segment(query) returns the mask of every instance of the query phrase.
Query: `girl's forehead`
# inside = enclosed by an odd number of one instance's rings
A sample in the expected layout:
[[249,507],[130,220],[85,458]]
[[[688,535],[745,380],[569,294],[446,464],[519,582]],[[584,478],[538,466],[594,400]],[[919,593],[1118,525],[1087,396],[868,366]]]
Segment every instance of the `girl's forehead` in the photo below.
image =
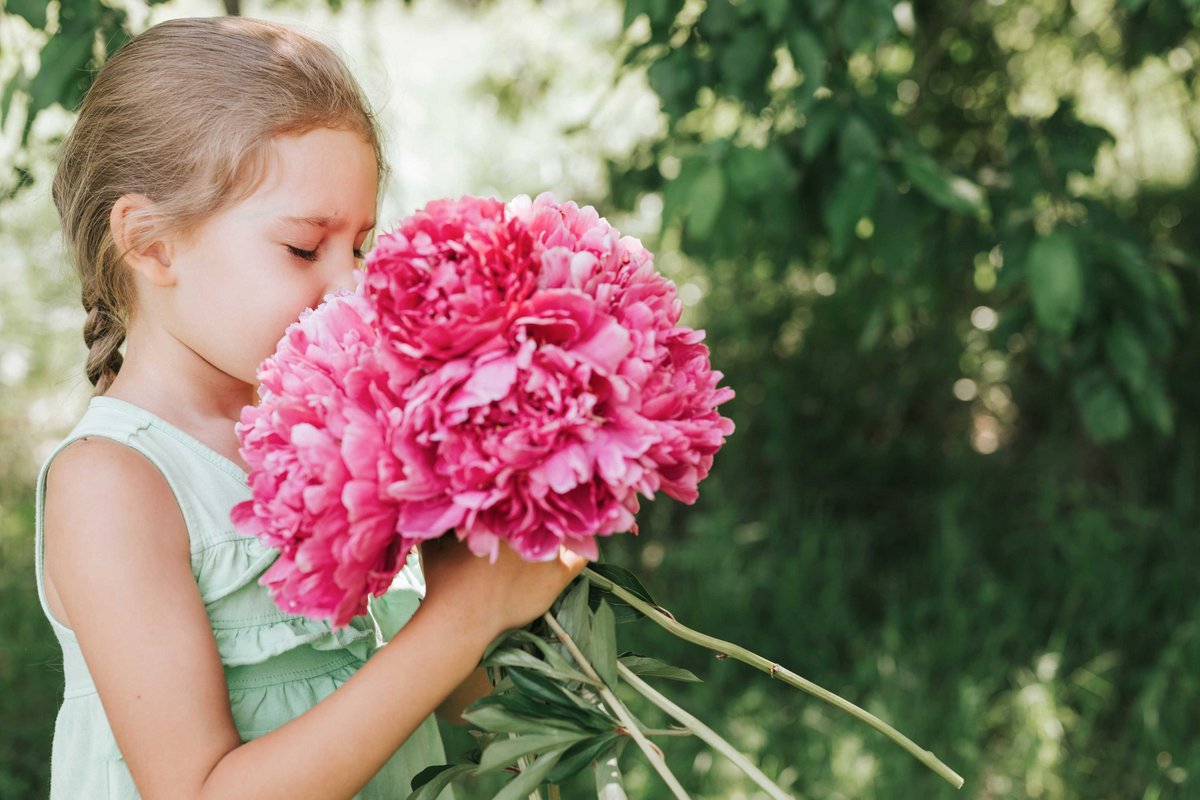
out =
[[244,212],[258,218],[270,217],[289,224],[329,228],[343,226],[348,221],[361,227],[374,218],[378,181],[378,167],[372,147],[357,134],[343,130],[319,129],[304,134],[276,137],[273,141],[262,181],[244,201]]
[[[320,214],[310,215],[293,215],[287,214],[277,217],[279,221],[285,224],[298,226],[330,229],[341,228],[346,221],[344,215],[337,214],[329,215]],[[373,218],[369,223],[361,228],[359,232],[364,232],[374,227],[376,223]]]

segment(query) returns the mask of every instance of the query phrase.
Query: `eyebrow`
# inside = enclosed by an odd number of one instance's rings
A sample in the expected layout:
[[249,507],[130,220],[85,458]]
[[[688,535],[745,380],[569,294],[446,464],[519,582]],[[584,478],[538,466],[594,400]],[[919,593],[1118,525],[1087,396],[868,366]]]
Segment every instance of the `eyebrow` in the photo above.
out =
[[[316,216],[286,216],[281,218],[282,222],[293,224],[301,224],[325,228],[334,227],[337,223],[337,218],[330,216],[318,215]],[[367,231],[375,227],[377,221],[373,220],[365,227],[360,229],[359,233]]]

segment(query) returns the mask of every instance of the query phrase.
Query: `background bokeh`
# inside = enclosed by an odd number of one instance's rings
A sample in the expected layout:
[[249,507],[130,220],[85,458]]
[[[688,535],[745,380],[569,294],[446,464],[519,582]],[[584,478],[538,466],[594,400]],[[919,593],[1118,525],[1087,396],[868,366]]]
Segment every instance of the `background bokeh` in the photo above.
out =
[[[960,795],[874,731],[733,661],[719,661],[650,627],[622,626],[622,646],[663,656],[706,679],[671,692],[801,798],[1188,798],[1200,796],[1200,419],[1200,225],[1197,220],[1198,0],[542,0],[333,0],[329,2],[8,0],[0,26],[0,798],[46,796],[50,734],[62,687],[58,649],[37,604],[33,575],[33,482],[44,455],[78,418],[88,398],[77,287],[67,267],[48,190],[55,154],[91,68],[128,35],[166,17],[237,12],[306,24],[343,53],[382,114],[393,171],[380,218],[393,221],[438,196],[554,193],[596,207],[624,232],[643,238],[685,302],[688,322],[706,328],[714,362],[738,393],[724,410],[738,425],[694,507],[663,498],[642,511],[642,535],[606,542],[606,557],[630,567],[680,620],[758,651],[866,707],[942,757],[968,780]],[[706,799],[757,796],[731,766],[688,739],[662,743],[689,792]],[[630,796],[666,797],[656,776],[627,753]],[[461,730],[446,731],[452,755],[470,745]]]

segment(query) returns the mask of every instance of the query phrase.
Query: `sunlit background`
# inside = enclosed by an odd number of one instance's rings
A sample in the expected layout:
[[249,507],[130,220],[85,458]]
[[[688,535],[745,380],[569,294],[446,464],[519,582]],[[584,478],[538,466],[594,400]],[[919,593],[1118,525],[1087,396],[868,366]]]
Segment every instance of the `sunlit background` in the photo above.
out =
[[[947,0],[918,4],[885,0],[559,0],[240,2],[234,11],[305,25],[339,49],[380,113],[391,171],[380,214],[383,228],[438,196],[539,194],[593,204],[621,231],[642,238],[678,289],[688,322],[706,328],[714,362],[738,395],[724,410],[738,426],[692,508],[661,498],[641,513],[642,535],[607,542],[606,556],[635,570],[663,604],[696,628],[743,643],[864,706],[943,758],[968,780],[960,796],[874,731],[751,670],[630,624],[618,632],[623,647],[664,656],[706,678],[672,692],[800,798],[1187,798],[1200,796],[1200,525],[1200,380],[1197,62],[1200,52],[1195,0]],[[58,50],[59,75],[38,56],[62,30],[63,5],[8,0],[0,22],[0,611],[0,798],[46,796],[50,734],[63,687],[59,652],[34,594],[32,485],[44,456],[81,415],[91,389],[83,373],[82,312],[48,193],[56,149],[86,79]],[[115,37],[170,17],[227,13],[220,0],[65,0],[69,12],[114,25],[85,42],[82,65]],[[691,739],[661,743],[682,782],[697,799],[759,797],[732,766]],[[656,776],[626,753],[630,797],[669,797]],[[471,746],[462,730],[445,730],[452,758]],[[487,797],[495,785],[479,780],[470,796]]]

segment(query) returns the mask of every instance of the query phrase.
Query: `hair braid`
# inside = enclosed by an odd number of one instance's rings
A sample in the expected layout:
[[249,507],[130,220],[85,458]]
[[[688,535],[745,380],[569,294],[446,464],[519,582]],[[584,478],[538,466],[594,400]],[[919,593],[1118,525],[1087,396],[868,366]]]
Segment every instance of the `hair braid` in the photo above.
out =
[[96,388],[96,394],[103,394],[116,376],[123,362],[123,357],[119,349],[126,337],[126,324],[118,315],[112,312],[102,298],[98,297],[90,306],[85,299],[84,306],[88,312],[83,331],[84,341],[89,350],[85,368],[88,379]]

